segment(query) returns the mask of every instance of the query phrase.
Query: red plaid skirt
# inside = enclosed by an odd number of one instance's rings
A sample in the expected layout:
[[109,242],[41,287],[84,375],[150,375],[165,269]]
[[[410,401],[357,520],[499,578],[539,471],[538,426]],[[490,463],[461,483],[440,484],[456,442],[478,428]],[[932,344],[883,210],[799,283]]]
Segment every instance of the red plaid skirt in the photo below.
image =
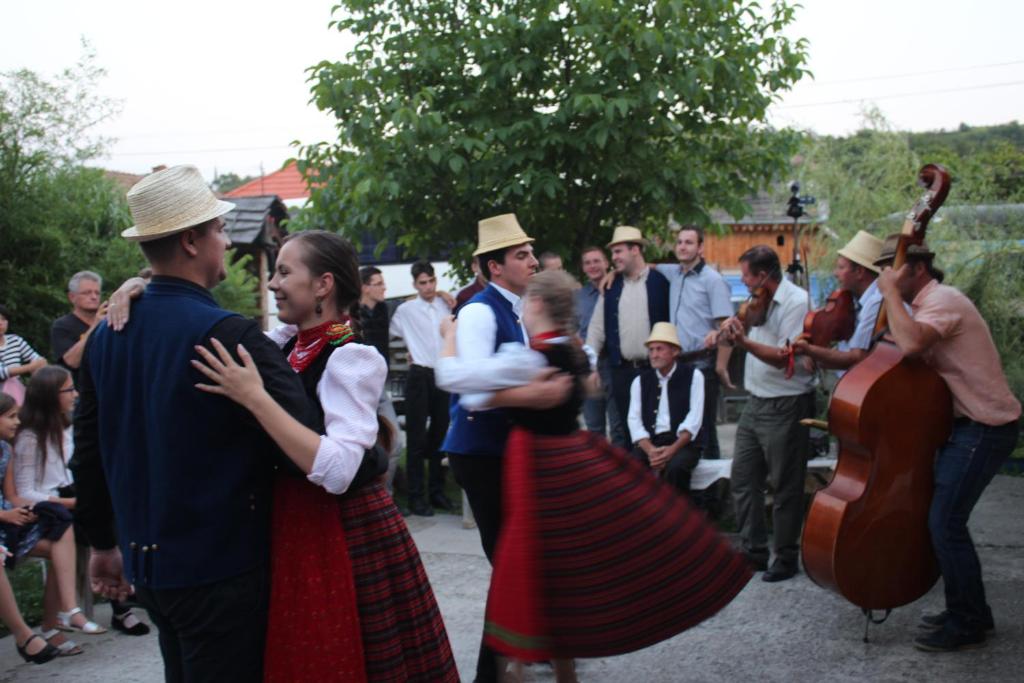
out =
[[484,642],[500,653],[530,661],[558,658],[607,656],[633,651],[667,639],[714,615],[737,595],[752,576],[748,564],[690,503],[604,439],[583,431],[566,436],[540,436],[518,428],[509,437],[504,463],[502,532],[498,540],[486,615]]
[[367,679],[374,682],[457,682],[459,678],[442,618],[416,547],[404,521],[382,483],[377,482],[340,499],[341,515],[353,569]]

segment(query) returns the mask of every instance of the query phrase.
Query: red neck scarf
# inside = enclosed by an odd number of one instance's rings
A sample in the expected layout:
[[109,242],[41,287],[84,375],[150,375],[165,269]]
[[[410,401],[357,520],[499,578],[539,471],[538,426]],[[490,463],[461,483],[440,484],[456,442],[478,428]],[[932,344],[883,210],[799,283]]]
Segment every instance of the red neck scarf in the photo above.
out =
[[550,342],[551,339],[561,338],[566,336],[564,332],[557,330],[552,330],[535,335],[530,337],[530,348],[537,351],[542,351],[553,346]]
[[355,336],[349,325],[336,321],[328,321],[313,328],[299,331],[295,345],[288,357],[289,364],[298,373],[303,372],[319,355],[322,350],[328,345],[338,346],[351,340]]

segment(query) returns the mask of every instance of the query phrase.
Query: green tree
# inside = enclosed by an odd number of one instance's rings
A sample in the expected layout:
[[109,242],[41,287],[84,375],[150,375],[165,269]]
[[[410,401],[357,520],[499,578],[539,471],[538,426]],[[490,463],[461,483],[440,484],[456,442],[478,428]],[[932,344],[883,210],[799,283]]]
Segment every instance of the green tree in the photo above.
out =
[[225,256],[227,278],[211,290],[218,304],[224,309],[233,311],[248,317],[260,316],[259,295],[259,279],[249,271],[249,267],[253,258],[251,254],[245,254],[237,258],[236,249],[230,249]]
[[0,296],[14,317],[12,330],[28,339],[41,353],[48,353],[50,321],[68,310],[65,285],[73,272],[85,269],[98,271],[108,283],[117,283],[136,272],[143,261],[137,249],[117,236],[131,223],[122,192],[98,170],[81,165],[101,152],[106,141],[91,133],[95,124],[116,113],[116,103],[95,96],[98,80],[104,75],[88,48],[80,63],[49,79],[27,70],[0,74],[0,236],[5,258],[0,259]]
[[476,223],[483,216],[512,211],[544,248],[575,255],[582,244],[606,239],[615,224],[628,222],[653,230],[664,229],[666,216],[709,223],[708,210],[718,206],[741,215],[746,197],[786,167],[794,136],[773,131],[763,124],[767,106],[804,74],[805,42],[784,36],[795,10],[781,1],[764,10],[745,0],[640,0],[628,3],[609,0],[342,0],[333,27],[355,35],[356,45],[342,62],[322,62],[311,69],[313,101],[338,119],[339,140],[302,147],[299,156],[300,170],[312,172],[323,185],[313,189],[314,212],[303,220],[341,229],[356,237],[367,231],[377,239],[395,239],[412,254],[428,254],[448,245],[456,259],[467,256],[474,246]]
[[218,174],[211,185],[212,189],[216,192],[221,193],[226,193],[238,187],[255,179],[255,176],[241,176],[232,172],[227,173]]

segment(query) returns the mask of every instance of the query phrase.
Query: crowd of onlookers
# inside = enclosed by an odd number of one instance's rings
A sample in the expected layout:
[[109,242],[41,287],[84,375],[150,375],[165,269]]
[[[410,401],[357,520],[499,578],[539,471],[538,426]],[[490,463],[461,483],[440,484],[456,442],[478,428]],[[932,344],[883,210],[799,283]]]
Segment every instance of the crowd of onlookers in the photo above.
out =
[[[11,332],[11,313],[0,305],[0,488],[0,550],[5,568],[0,574],[0,618],[14,637],[18,653],[27,661],[42,664],[56,657],[82,654],[82,648],[64,633],[94,635],[108,630],[91,619],[78,605],[91,605],[91,597],[78,594],[77,588],[83,581],[78,568],[86,566],[87,541],[75,525],[75,486],[69,463],[74,451],[72,416],[77,398],[76,375],[88,337],[106,317],[106,303],[101,301],[102,277],[90,271],[77,272],[69,281],[68,298],[73,310],[53,322],[51,333],[52,365],[35,350],[30,342]],[[32,630],[23,619],[6,572],[30,556],[46,561],[42,620],[38,630]],[[150,628],[133,614],[130,603],[112,602],[112,628],[130,635],[146,635]]]

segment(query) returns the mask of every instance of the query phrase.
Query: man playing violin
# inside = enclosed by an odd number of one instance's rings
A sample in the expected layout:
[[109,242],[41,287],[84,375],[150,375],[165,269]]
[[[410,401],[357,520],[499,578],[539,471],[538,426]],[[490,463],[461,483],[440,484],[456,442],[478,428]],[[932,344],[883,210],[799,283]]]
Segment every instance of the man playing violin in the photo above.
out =
[[857,314],[855,331],[849,339],[842,341],[834,348],[812,344],[802,334],[792,345],[795,353],[807,355],[822,367],[837,370],[840,375],[865,357],[872,343],[872,336],[882,299],[876,280],[880,269],[874,264],[881,252],[883,241],[864,231],[858,231],[855,237],[839,251],[833,273],[837,280],[840,288],[850,291],[857,298],[855,306]]
[[[736,315],[722,323],[720,339],[745,349],[744,384],[750,395],[738,423],[731,477],[737,524],[744,552],[754,567],[766,571],[762,578],[769,582],[789,579],[798,572],[799,541],[804,509],[804,484],[809,446],[808,430],[799,420],[813,416],[815,378],[811,361],[805,357],[797,363],[792,378],[786,378],[787,357],[779,354],[778,348],[800,336],[808,307],[808,292],[783,278],[778,256],[770,246],[760,245],[747,250],[740,258],[742,280],[757,300],[743,321]],[[766,478],[774,490],[773,517],[773,543],[775,559],[770,569],[764,502]]]
[[[899,234],[889,237],[876,264],[883,268],[878,280],[892,338],[904,355],[920,357],[945,380],[953,396],[954,424],[949,438],[936,454],[934,474],[934,493],[929,513],[929,530],[945,587],[946,610],[923,617],[919,627],[930,632],[914,640],[917,648],[926,651],[949,651],[982,646],[994,625],[991,609],[986,601],[980,563],[967,527],[969,516],[985,488],[1017,445],[1021,406],[1010,390],[987,324],[971,301],[957,289],[941,284],[944,274],[933,265],[934,255],[925,244],[907,246],[906,263],[896,271],[890,267],[896,255]],[[904,302],[911,304],[912,315],[904,308]]]

